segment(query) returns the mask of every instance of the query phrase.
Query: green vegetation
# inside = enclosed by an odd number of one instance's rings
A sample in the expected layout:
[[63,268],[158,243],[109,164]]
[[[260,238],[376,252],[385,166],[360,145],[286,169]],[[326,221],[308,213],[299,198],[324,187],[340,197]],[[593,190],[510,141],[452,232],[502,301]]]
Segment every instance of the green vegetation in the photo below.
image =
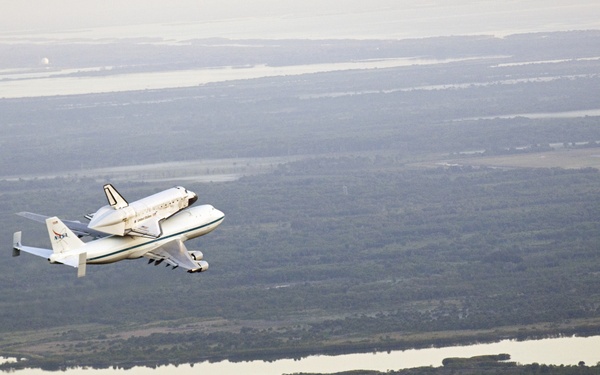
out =
[[[549,161],[541,168],[492,168],[476,161],[511,150],[536,155],[551,150],[550,144],[574,145],[600,140],[597,116],[538,119],[525,118],[465,120],[472,117],[596,108],[598,59],[600,35],[589,31],[585,44],[565,43],[582,37],[577,32],[548,35],[544,42],[564,48],[531,50],[535,35],[470,44],[471,55],[508,54],[512,56],[438,65],[337,73],[255,80],[180,90],[36,99],[0,100],[2,138],[0,152],[0,238],[6,249],[0,268],[0,355],[27,358],[0,368],[92,366],[100,367],[191,363],[203,360],[299,357],[310,354],[385,350],[565,334],[596,335],[600,333],[600,193],[600,171],[590,168],[562,170]],[[234,181],[203,184],[168,174],[163,167],[147,172],[148,178],[117,183],[118,190],[131,201],[180,183],[226,213],[226,222],[211,235],[187,242],[189,249],[201,249],[212,268],[199,276],[148,265],[142,260],[88,268],[88,276],[77,280],[74,270],[26,255],[10,258],[12,232],[23,229],[23,242],[33,246],[49,246],[45,227],[13,215],[26,210],[75,220],[105,204],[101,185],[112,177],[109,169],[90,175],[92,168],[228,157],[235,164],[244,157],[246,165],[209,168],[190,165],[189,177],[233,172],[247,175]],[[566,58],[574,59],[552,64],[498,66],[499,62],[516,62]],[[438,40],[424,43],[402,42],[411,55],[428,46],[431,51],[440,46]],[[270,156],[289,161],[255,169],[258,158]],[[473,150],[491,150],[485,155],[462,152]]]
[[[386,69],[348,71],[211,84],[195,88],[43,98],[0,100],[2,138],[0,142],[0,177],[36,173],[61,175],[91,168],[203,159],[301,155],[327,155],[332,153],[389,152],[409,159],[426,154],[482,150],[499,150],[539,144],[599,141],[596,117],[534,119],[522,117],[504,119],[493,117],[519,114],[598,109],[597,93],[600,82],[597,57],[600,53],[600,31],[522,35],[504,38],[480,37],[435,38],[415,41],[337,41],[273,42],[274,46],[261,50],[261,63],[299,65],[299,51],[314,64],[363,59],[429,57],[433,59],[464,58],[469,60],[443,64],[417,65]],[[85,52],[76,54],[68,50],[72,65],[93,59],[99,63],[108,56],[134,53],[141,70],[152,68],[141,62],[156,61],[156,46],[125,48],[117,43],[110,52],[95,44],[89,46],[77,44]],[[254,48],[229,47],[224,65],[256,64]],[[178,68],[171,56],[181,56],[181,46],[165,46],[160,62],[172,69]],[[195,57],[216,56],[215,48],[191,45]],[[203,60],[189,59],[193,67],[220,66]],[[1,55],[17,59],[19,49],[11,45],[11,51]],[[552,61],[544,64],[529,62]]]
[[[402,348],[491,340],[507,337],[530,338],[560,333],[589,335],[599,333],[598,310],[600,303],[597,246],[600,234],[598,221],[600,173],[595,170],[525,169],[508,171],[464,168],[405,170],[390,158],[344,157],[289,163],[274,173],[247,178],[231,183],[190,186],[227,214],[226,223],[208,237],[189,243],[191,249],[201,247],[213,268],[200,276],[147,266],[144,260],[91,268],[87,278],[77,281],[73,270],[24,256],[4,262],[3,284],[16,286],[2,291],[4,318],[0,327],[10,338],[1,343],[6,354],[51,353],[65,363],[107,366],[111,364],[160,363],[162,357],[175,364],[222,358],[242,359]],[[29,190],[45,197],[66,190],[68,196],[85,191],[94,202],[93,181],[45,180],[46,190],[24,181],[9,183],[20,187],[2,195],[4,205]],[[32,335],[33,341],[18,342],[17,336],[30,329],[42,329],[66,327],[49,338]],[[46,233],[34,223],[23,239],[44,246]],[[92,323],[100,326],[72,330],[68,326]],[[140,197],[149,187],[142,184],[135,190]],[[224,318],[221,326],[201,322]],[[149,328],[152,322],[164,322],[157,331]],[[442,337],[435,333],[441,331],[455,331]],[[123,335],[128,330],[139,332]]]

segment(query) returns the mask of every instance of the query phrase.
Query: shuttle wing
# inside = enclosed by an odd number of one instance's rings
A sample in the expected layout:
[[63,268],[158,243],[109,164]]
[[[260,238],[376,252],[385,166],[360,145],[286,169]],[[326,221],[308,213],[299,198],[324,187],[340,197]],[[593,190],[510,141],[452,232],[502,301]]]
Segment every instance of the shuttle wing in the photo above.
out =
[[150,259],[150,263],[154,262],[156,266],[164,261],[169,265],[173,266],[173,268],[181,267],[188,270],[189,273],[205,271],[208,267],[208,263],[204,261],[197,261],[193,259],[182,241],[177,239],[166,243],[160,247],[145,254],[144,256]]
[[156,219],[157,218],[153,218],[148,220],[141,222],[131,229],[131,232],[140,235],[155,238],[159,238],[162,234],[162,228],[160,224],[160,220]]
[[[105,233],[88,228],[87,224],[78,221],[74,221],[64,220],[63,223],[79,237],[89,236],[95,239],[109,236],[110,234]],[[47,216],[29,212],[20,212],[16,214],[23,217],[28,219],[42,223],[45,223],[49,216]]]

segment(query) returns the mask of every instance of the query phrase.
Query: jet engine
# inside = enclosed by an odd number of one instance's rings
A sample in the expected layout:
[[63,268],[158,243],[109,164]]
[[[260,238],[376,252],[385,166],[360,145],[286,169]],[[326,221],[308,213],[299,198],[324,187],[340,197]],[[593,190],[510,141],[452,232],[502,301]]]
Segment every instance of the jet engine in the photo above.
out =
[[209,264],[205,261],[197,261],[198,267],[197,269],[187,271],[190,273],[203,272],[208,270]]
[[190,255],[194,260],[199,261],[203,259],[203,253],[200,251],[189,251]]

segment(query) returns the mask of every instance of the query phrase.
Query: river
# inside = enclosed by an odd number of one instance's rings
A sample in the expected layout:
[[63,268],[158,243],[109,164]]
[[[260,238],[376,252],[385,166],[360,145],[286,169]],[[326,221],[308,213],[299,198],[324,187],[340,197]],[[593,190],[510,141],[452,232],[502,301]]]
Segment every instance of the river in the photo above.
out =
[[[106,73],[100,76],[86,76],[72,77],[73,69],[38,71],[34,73],[27,71],[0,70],[0,98],[13,98],[64,95],[71,95],[142,90],[155,90],[169,88],[192,87],[211,83],[281,76],[289,76],[349,70],[378,69],[417,65],[430,65],[489,58],[484,56],[476,58],[445,59],[395,58],[324,64],[313,64],[275,67],[263,65],[236,67],[231,66],[185,70],[120,74],[112,74]],[[102,71],[102,68],[86,69],[86,72]]]
[[[551,365],[577,365],[581,360],[590,366],[600,362],[600,336],[584,337],[569,337],[523,341],[505,340],[495,343],[437,348],[415,349],[400,351],[352,354],[335,356],[310,356],[300,360],[284,359],[268,362],[261,361],[239,362],[235,363],[227,361],[213,363],[205,362],[192,365],[164,366],[156,368],[136,367],[128,370],[118,369],[72,369],[62,372],[67,375],[165,375],[169,374],[186,375],[205,373],[220,375],[248,374],[273,375],[301,372],[312,372],[331,373],[359,369],[384,371],[429,366],[438,367],[442,365],[442,359],[450,357],[466,357],[505,353],[510,354],[512,361],[522,364],[537,363]],[[14,373],[18,375],[48,375],[54,372],[26,369]]]
[[[237,9],[215,2],[192,22],[151,23],[45,31],[0,31],[0,45],[15,45],[16,50],[28,45],[45,45],[49,51],[58,44],[101,44],[114,43],[122,39],[135,40],[142,44],[186,44],[206,38],[225,38],[222,43],[236,43],[236,39],[391,39],[400,39],[458,35],[494,35],[499,37],[519,33],[600,29],[600,7],[595,0],[564,0],[552,2],[533,0],[528,2],[506,1],[489,2],[466,0],[455,1],[451,3],[439,1],[424,2],[412,0],[408,1],[378,0],[367,2],[348,0],[341,6],[335,2],[319,2],[316,7],[302,3],[285,2],[284,6],[273,0],[267,0],[269,12],[259,12],[260,7],[244,7]],[[120,74],[111,66],[55,68],[53,59],[49,66],[39,66],[35,69],[0,69],[0,98],[13,98],[147,90],[194,86],[224,81],[358,69],[372,69],[449,62],[435,60],[399,59],[278,67],[260,65],[244,67],[216,67],[212,69],[200,69]],[[244,43],[245,47],[253,49],[252,44]],[[258,40],[254,48],[261,48]]]

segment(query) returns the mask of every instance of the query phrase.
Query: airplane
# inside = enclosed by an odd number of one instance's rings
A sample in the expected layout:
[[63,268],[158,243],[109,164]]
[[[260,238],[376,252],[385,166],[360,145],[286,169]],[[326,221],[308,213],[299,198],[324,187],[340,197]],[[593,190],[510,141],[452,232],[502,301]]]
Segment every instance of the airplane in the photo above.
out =
[[196,194],[180,186],[163,191],[136,201],[129,204],[110,183],[103,186],[109,205],[103,206],[93,214],[86,216],[90,221],[87,227],[92,231],[121,236],[130,235],[157,238],[162,235],[161,222],[166,219],[196,202],[198,198]]
[[203,258],[202,251],[188,251],[183,242],[207,234],[217,228],[223,222],[225,214],[211,205],[203,205],[183,210],[163,221],[162,226],[162,236],[155,238],[140,236],[125,236],[111,235],[87,242],[83,242],[66,224],[56,217],[50,217],[45,220],[52,248],[48,249],[26,246],[22,245],[22,232],[15,232],[13,236],[13,257],[19,256],[22,251],[48,259],[51,264],[64,264],[77,268],[78,277],[86,276],[86,264],[106,264],[128,259],[138,259],[142,257],[149,259],[149,264],[153,263],[157,266],[163,262],[175,268],[181,267],[191,273],[203,272],[207,270],[209,265]]

